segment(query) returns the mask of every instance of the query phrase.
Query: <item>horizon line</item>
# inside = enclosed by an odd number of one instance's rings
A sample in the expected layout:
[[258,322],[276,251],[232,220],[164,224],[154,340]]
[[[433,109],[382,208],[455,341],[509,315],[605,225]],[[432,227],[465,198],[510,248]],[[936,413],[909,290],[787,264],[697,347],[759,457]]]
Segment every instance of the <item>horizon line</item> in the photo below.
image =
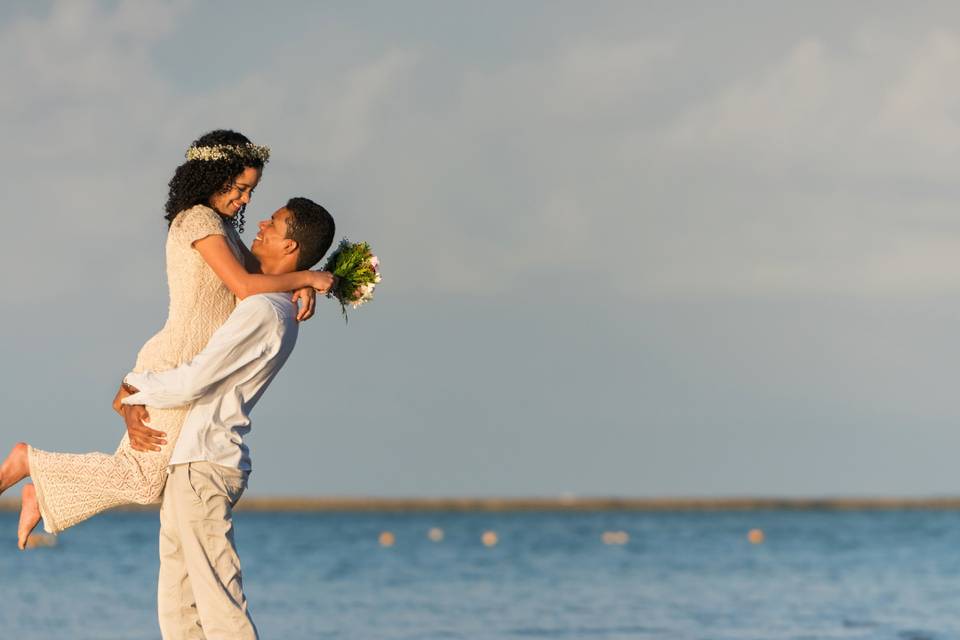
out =
[[[548,497],[421,497],[335,496],[302,497],[280,496],[249,496],[241,499],[234,510],[241,512],[510,512],[560,511],[583,512],[624,511],[743,511],[766,510],[802,511],[817,510],[837,511],[858,510],[960,510],[960,496],[894,497],[889,496],[785,497],[755,496],[706,497],[686,496],[654,497],[586,497],[570,496]],[[123,512],[156,511],[160,504],[148,505],[124,505],[113,510]],[[0,498],[0,512],[19,511],[19,498]]]

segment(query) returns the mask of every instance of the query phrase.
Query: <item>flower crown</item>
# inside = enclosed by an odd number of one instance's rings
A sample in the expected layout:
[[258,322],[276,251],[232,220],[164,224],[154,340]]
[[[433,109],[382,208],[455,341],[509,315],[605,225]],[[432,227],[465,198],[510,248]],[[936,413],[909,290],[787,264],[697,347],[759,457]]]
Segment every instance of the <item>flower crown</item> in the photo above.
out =
[[269,147],[247,143],[238,145],[221,145],[190,147],[185,154],[187,160],[198,160],[211,161],[237,159],[246,160],[258,160],[264,163],[268,162],[270,153]]

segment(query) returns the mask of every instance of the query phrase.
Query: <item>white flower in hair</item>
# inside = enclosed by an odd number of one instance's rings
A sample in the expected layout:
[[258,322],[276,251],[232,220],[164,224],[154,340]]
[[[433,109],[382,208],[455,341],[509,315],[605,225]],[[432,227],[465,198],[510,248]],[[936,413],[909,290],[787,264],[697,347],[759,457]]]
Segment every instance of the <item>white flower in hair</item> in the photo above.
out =
[[265,163],[269,161],[270,152],[269,147],[248,143],[237,145],[218,145],[194,147],[190,147],[185,154],[186,160],[196,160],[211,161],[235,159],[258,160]]

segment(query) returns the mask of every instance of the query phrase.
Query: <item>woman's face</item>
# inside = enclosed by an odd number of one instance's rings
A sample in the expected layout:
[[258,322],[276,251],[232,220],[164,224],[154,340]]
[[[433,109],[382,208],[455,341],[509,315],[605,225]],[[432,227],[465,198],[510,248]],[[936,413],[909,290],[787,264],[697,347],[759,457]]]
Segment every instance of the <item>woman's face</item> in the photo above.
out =
[[215,193],[210,197],[209,206],[222,215],[233,217],[249,202],[253,192],[257,185],[261,176],[261,170],[248,167],[225,186],[227,190]]

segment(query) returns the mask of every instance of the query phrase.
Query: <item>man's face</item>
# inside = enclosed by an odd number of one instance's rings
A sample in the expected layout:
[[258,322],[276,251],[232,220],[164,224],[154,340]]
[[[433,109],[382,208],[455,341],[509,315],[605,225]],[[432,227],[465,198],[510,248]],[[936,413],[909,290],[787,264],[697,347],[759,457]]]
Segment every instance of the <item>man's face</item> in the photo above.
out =
[[287,238],[288,224],[292,214],[287,208],[283,207],[273,213],[270,219],[259,222],[259,231],[251,246],[252,253],[260,259],[280,257],[288,252],[293,241]]

